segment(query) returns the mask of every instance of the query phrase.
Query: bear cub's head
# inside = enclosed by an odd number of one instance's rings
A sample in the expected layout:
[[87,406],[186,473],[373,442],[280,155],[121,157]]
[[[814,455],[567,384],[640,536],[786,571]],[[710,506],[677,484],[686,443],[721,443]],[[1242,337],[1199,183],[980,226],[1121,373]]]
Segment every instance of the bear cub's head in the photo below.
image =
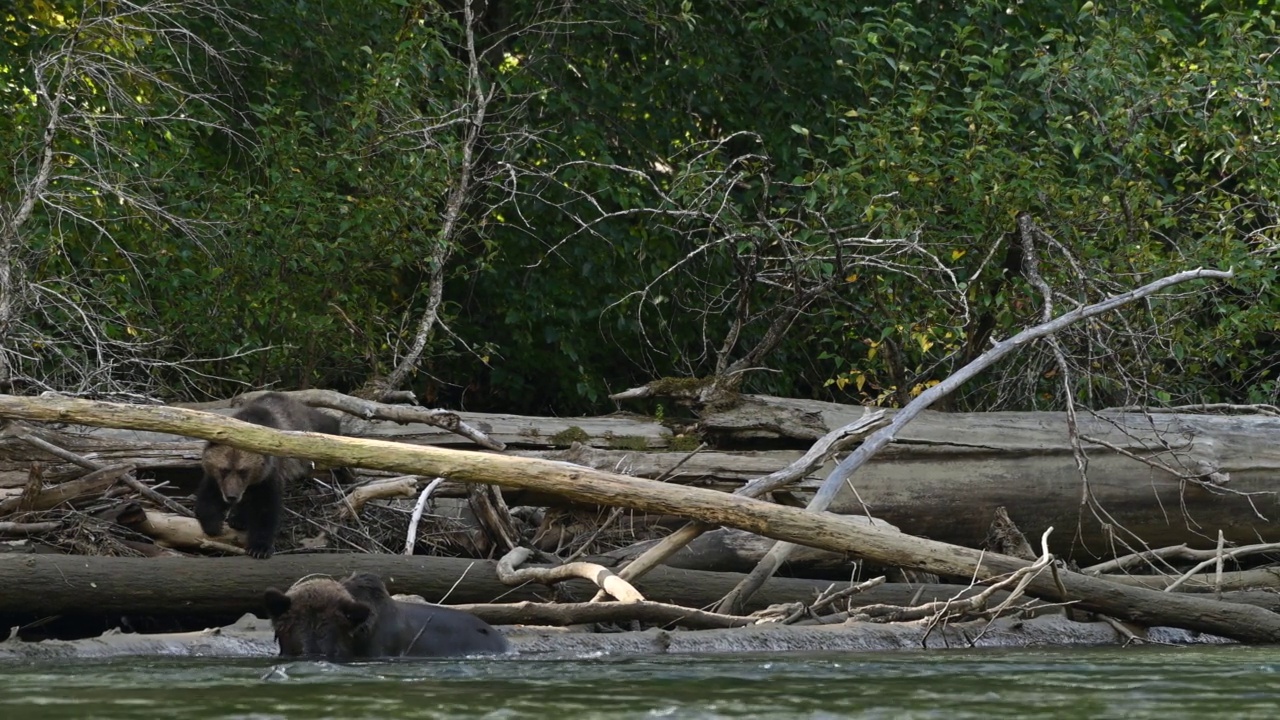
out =
[[265,592],[264,599],[280,649],[280,655],[292,657],[303,656],[320,657],[332,661],[348,660],[357,656],[360,642],[369,632],[376,613],[374,607],[353,597],[345,585],[329,578],[314,578],[300,581],[286,593],[272,587]]
[[240,500],[248,488],[265,480],[271,472],[274,458],[224,445],[209,444],[202,454],[202,466],[206,475],[215,481],[225,501],[229,504],[233,504]]

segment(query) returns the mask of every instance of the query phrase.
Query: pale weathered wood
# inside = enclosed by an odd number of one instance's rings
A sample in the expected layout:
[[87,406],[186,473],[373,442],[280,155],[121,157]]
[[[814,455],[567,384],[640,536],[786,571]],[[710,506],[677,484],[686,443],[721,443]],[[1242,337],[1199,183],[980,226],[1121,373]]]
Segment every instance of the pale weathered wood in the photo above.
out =
[[133,471],[134,467],[128,464],[106,467],[90,472],[78,479],[40,488],[30,488],[35,491],[0,501],[0,517],[17,512],[50,510],[62,504],[82,497],[99,495],[120,479],[124,475]]
[[530,582],[551,586],[565,580],[576,578],[588,580],[622,604],[644,602],[645,598],[632,585],[601,565],[587,562],[573,562],[551,567],[533,567],[516,569],[535,553],[527,548],[520,547],[510,550],[498,563],[496,569],[500,579],[507,585],[516,586]]
[[[885,423],[884,412],[871,414],[831,431],[817,441],[803,456],[787,467],[765,476],[756,478],[735,490],[734,494],[744,497],[756,498],[794,483],[820,466],[836,453]],[[629,579],[641,576],[666,560],[703,534],[714,528],[710,525],[696,521],[687,524],[652,546],[636,557],[622,570],[622,577]]]
[[[1061,413],[944,413],[927,411],[906,427],[898,438],[858,472],[853,484],[871,512],[910,533],[975,548],[984,540],[994,508],[1004,504],[1015,523],[1032,537],[1051,525],[1059,529],[1050,540],[1053,552],[1083,563],[1129,551],[1121,542],[1132,538],[1122,531],[1114,544],[1106,526],[1080,503],[1081,487]],[[1090,449],[1090,487],[1096,501],[1119,523],[1152,546],[1184,544],[1211,549],[1221,528],[1228,543],[1280,542],[1280,442],[1280,417],[1154,414],[1154,427],[1142,413],[1110,413],[1115,425],[1081,416],[1084,433],[1140,455],[1150,455],[1174,465],[1229,474],[1230,482],[1220,491],[1183,483],[1167,473],[1100,447]],[[38,427],[40,436],[77,454],[107,464],[130,461],[153,473],[197,469],[202,442],[175,435],[143,431],[87,428],[84,436]],[[778,471],[801,456],[800,450],[699,452],[667,479],[670,484],[694,484],[728,492],[754,478]],[[702,424],[709,433],[725,432],[732,418],[773,426],[781,414],[808,417],[818,435],[865,416],[869,409],[853,406],[746,395],[737,410],[709,412]],[[594,468],[654,478],[671,469],[686,454],[585,447],[577,450],[513,449],[507,454],[568,460]],[[46,482],[55,483],[77,469],[13,438],[0,436],[0,488],[24,486],[31,461],[44,461]],[[435,439],[425,439],[414,430],[385,422],[368,424],[378,428],[378,437],[416,442],[454,442],[462,439],[439,430]],[[808,474],[794,488],[803,503],[835,464],[830,462]],[[861,514],[867,510],[847,489],[833,500],[832,513]],[[513,504],[540,504],[556,500],[527,492],[508,496]],[[500,416],[512,420],[506,428],[549,426],[540,418]],[[460,484],[448,481],[438,492],[443,498],[466,495]],[[1148,448],[1167,441],[1174,449],[1160,456]],[[525,436],[545,443],[548,431]],[[600,428],[601,423],[581,421],[584,428]],[[477,414],[459,413],[474,422]],[[1128,438],[1116,425],[1136,435]]]
[[225,526],[223,534],[212,538],[204,534],[197,520],[193,518],[164,513],[152,510],[146,510],[141,514],[131,514],[121,517],[121,522],[141,533],[155,539],[161,546],[191,550],[213,550],[243,555],[247,537],[244,533]]
[[[1201,573],[1192,575],[1176,588],[1189,592],[1209,592],[1220,586],[1223,590],[1256,590],[1267,589],[1273,592],[1280,588],[1280,567],[1265,567],[1239,571],[1228,571],[1221,574],[1219,586],[1217,573]],[[1180,574],[1156,575],[1136,575],[1107,574],[1098,576],[1110,581],[1130,586],[1164,590],[1180,578]]]
[[[729,528],[719,528],[701,535],[664,561],[665,566],[694,570],[709,570],[729,572],[746,572],[755,566],[773,544],[769,539],[755,534]],[[855,559],[852,555],[811,548],[801,547],[789,558],[787,567],[793,571],[820,573],[828,577],[849,572]],[[662,540],[647,540],[596,556],[591,556],[586,559],[611,565],[621,565],[637,558]],[[849,516],[857,522],[864,522],[865,518]]]
[[[539,490],[563,495],[577,502],[634,508],[648,512],[671,514],[742,529],[780,540],[841,552],[853,552],[875,562],[913,568],[951,577],[972,577],[985,582],[1029,565],[1024,561],[858,524],[840,516],[775,505],[698,488],[688,488],[602,472],[563,463],[312,433],[280,431],[206,413],[169,407],[144,407],[66,398],[25,398],[0,395],[0,416],[45,421],[66,421],[187,434],[259,452],[312,458],[340,466],[363,467]],[[1078,607],[1146,625],[1170,625],[1252,642],[1280,642],[1280,616],[1254,607],[1133,588],[1059,569],[1055,574],[1041,573],[1027,586],[1027,593],[1052,601],[1072,601]]]
[[344,496],[342,514],[345,518],[354,519],[358,516],[364,505],[371,500],[414,496],[417,492],[418,484],[427,479],[414,475],[376,480],[356,487]]
[[[1072,453],[1064,413],[1033,412],[951,413],[924,411],[851,479],[857,497],[846,487],[831,501],[830,512],[860,513],[867,509],[909,533],[973,547],[982,542],[996,507],[1004,505],[1011,519],[1029,536],[1037,536],[1047,527],[1059,528],[1049,542],[1054,553],[1082,561],[1126,553],[1136,534],[1151,547],[1187,543],[1200,548],[1213,548],[1220,528],[1229,543],[1280,542],[1280,418],[1266,416],[1116,413],[1079,417],[1081,434],[1210,480],[1215,472],[1230,479],[1221,489],[1184,482],[1170,473],[1095,444],[1085,443],[1092,497],[1124,530],[1108,527],[1081,502],[1082,484]],[[714,434],[748,426],[780,423],[780,416],[798,415],[810,419],[816,432],[835,428],[864,415],[869,408],[754,395],[737,408],[707,413],[701,427]]]

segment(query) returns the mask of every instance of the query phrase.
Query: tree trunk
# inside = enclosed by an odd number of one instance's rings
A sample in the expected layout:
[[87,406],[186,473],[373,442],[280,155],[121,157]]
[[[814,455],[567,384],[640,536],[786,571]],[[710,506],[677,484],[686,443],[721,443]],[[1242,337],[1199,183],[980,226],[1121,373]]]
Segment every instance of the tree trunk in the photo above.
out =
[[[407,474],[418,474],[555,493],[581,503],[627,507],[654,513],[672,514],[745,530],[779,540],[839,552],[851,552],[874,562],[986,582],[1030,565],[1026,561],[937,542],[857,523],[836,515],[777,505],[698,488],[683,487],[593,470],[565,463],[310,433],[280,431],[206,413],[169,407],[148,407],[55,397],[27,398],[0,395],[0,416],[46,421],[71,422],[186,434],[258,452],[305,457],[340,466],[365,467]],[[1255,607],[1124,586],[1057,568],[1036,575],[1026,586],[1027,593],[1050,601],[1073,602],[1076,607],[1147,625],[1168,625],[1253,642],[1280,642],[1280,616]]]
[[[1085,487],[1072,454],[1064,413],[1033,412],[950,413],[926,411],[909,423],[878,455],[856,472],[832,501],[829,511],[844,514],[870,513],[900,527],[903,532],[973,547],[982,544],[995,509],[1001,505],[1028,538],[1037,537],[1048,527],[1058,528],[1050,542],[1053,553],[1076,558],[1110,557],[1140,537],[1150,548],[1187,543],[1195,547],[1214,548],[1219,528],[1230,543],[1280,542],[1280,496],[1275,479],[1280,475],[1280,417],[1117,413],[1079,416],[1080,430],[1088,454],[1089,502],[1083,503]],[[767,397],[750,397],[738,407],[705,415],[701,426],[709,433],[739,440],[769,436],[767,428],[806,426],[815,438],[868,412],[857,406]]]
[[[185,615],[263,613],[262,594],[271,586],[284,590],[302,576],[317,573],[341,578],[357,570],[381,575],[390,592],[418,595],[428,601],[452,604],[546,600],[551,593],[545,586],[531,584],[513,588],[499,582],[494,562],[459,558],[366,554],[327,554],[277,555],[266,561],[242,557],[191,558],[187,557],[136,558],[42,554],[32,555],[2,554],[0,564],[0,615],[115,614],[148,615],[180,614]],[[648,600],[699,608],[712,604],[741,579],[741,575],[660,568],[635,584]],[[752,611],[774,604],[811,598],[832,583],[776,577],[756,599]],[[579,600],[588,600],[598,588],[582,579],[563,582]],[[912,587],[870,596],[880,602],[907,602],[919,588]]]

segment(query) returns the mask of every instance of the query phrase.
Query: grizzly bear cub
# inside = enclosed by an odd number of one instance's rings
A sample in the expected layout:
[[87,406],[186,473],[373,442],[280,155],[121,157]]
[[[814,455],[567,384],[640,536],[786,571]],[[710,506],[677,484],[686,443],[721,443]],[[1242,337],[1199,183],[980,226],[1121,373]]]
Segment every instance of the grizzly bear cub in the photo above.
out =
[[336,661],[377,658],[449,656],[508,652],[508,641],[493,626],[471,614],[442,606],[393,600],[379,577],[370,573],[355,573],[341,582],[325,577],[305,577],[284,593],[272,587],[265,592],[264,601],[283,657],[307,656]]
[[[234,507],[232,525],[242,525],[247,534],[247,553],[254,558],[266,558],[271,556],[283,513],[283,491],[285,483],[305,477],[310,471],[313,464],[303,459],[264,455],[209,441],[202,453],[203,476],[195,497],[195,513],[205,534],[213,537],[221,534],[228,509]],[[340,424],[338,419],[283,394],[270,392],[257,397],[231,416],[242,421],[283,430],[319,432],[340,435]]]

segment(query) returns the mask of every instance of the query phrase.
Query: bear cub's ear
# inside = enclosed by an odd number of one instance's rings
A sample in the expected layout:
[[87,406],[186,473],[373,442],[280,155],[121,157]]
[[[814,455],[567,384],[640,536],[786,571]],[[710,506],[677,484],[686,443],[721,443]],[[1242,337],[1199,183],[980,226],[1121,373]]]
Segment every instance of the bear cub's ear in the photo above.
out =
[[339,609],[353,627],[358,626],[365,622],[369,618],[372,613],[372,608],[368,605],[359,601],[344,600],[340,605]]
[[264,601],[268,611],[269,617],[274,619],[283,615],[288,612],[291,606],[291,599],[284,593],[275,588],[270,588],[264,592]]

